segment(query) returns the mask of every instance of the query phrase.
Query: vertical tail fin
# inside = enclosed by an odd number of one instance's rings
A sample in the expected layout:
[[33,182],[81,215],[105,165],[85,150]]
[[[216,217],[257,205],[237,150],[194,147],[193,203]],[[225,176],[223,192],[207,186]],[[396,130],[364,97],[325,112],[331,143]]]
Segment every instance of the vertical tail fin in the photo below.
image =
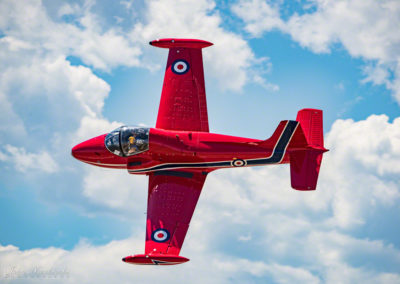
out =
[[324,144],[323,137],[323,115],[322,110],[312,109],[303,109],[298,112],[296,120],[299,122],[302,129],[308,145],[312,146],[321,147],[323,148]]
[[290,152],[290,160],[291,182],[292,187],[297,190],[315,190],[319,173],[323,153],[327,151],[324,147],[323,136],[323,125],[322,110],[312,109],[303,109],[299,111],[296,119],[300,124],[299,132],[297,134],[297,145],[292,145]]

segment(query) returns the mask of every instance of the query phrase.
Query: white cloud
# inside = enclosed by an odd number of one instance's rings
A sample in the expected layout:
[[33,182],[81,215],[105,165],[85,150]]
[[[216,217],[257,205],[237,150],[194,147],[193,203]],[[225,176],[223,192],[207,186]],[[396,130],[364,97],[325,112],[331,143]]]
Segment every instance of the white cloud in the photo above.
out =
[[365,222],[365,216],[383,206],[395,206],[396,202],[400,197],[400,189],[396,177],[400,171],[398,160],[400,156],[399,142],[400,134],[398,130],[400,122],[399,118],[395,119],[392,124],[388,122],[388,117],[384,115],[379,116],[373,115],[364,121],[356,122],[349,120],[340,120],[336,121],[326,139],[328,147],[332,149],[326,160],[330,162],[325,164],[324,175],[330,189],[335,192],[332,204],[336,220],[340,226],[348,227]]
[[[398,211],[399,187],[396,178],[399,170],[396,164],[386,168],[385,164],[397,161],[400,118],[389,123],[386,116],[372,116],[363,121],[338,120],[327,135],[326,144],[331,150],[324,157],[318,189],[313,192],[299,192],[290,188],[288,167],[281,166],[260,168],[233,169],[212,173],[208,177],[181,254],[192,259],[189,263],[161,270],[155,276],[148,268],[132,266],[122,263],[121,257],[143,251],[145,226],[141,221],[146,204],[147,186],[147,177],[131,176],[127,173],[88,167],[82,194],[91,201],[131,219],[134,224],[141,224],[135,231],[135,237],[98,246],[82,242],[70,251],[55,248],[23,250],[10,246],[0,248],[0,267],[7,270],[12,265],[20,271],[29,271],[36,267],[40,270],[66,270],[69,278],[56,280],[66,283],[80,282],[85,283],[110,281],[116,277],[121,282],[139,279],[143,284],[161,280],[167,283],[182,281],[197,283],[209,282],[211,278],[219,283],[229,283],[233,277],[239,282],[268,280],[275,283],[305,282],[310,283],[400,283],[400,275],[397,268],[400,264],[400,250],[386,241],[354,237],[351,232],[354,228],[366,226],[378,209],[384,207],[391,212]],[[111,126],[108,122],[87,118],[85,125],[101,128]],[[99,270],[99,266],[108,268]],[[379,131],[380,136],[373,135]]]
[[62,17],[68,15],[72,15],[80,12],[81,9],[80,9],[79,5],[76,4],[72,5],[68,3],[64,3],[58,10],[57,16],[61,18]]
[[391,83],[388,79],[390,75],[389,71],[386,67],[381,64],[368,64],[370,65],[366,65],[363,69],[363,71],[366,77],[362,80],[363,83],[367,83],[370,82],[377,85],[384,84],[388,85]]
[[132,6],[133,1],[120,1],[120,4],[124,6],[127,10],[130,10]]
[[41,2],[37,0],[30,0],[23,3],[16,1],[2,1],[0,4],[0,30],[5,31],[9,42],[11,38],[14,47],[19,43],[20,46],[28,46],[44,53],[51,53],[69,55],[74,55],[80,57],[82,61],[97,68],[109,71],[113,68],[120,65],[129,66],[139,66],[140,49],[127,39],[120,30],[113,28],[102,30],[102,22],[91,11],[92,4],[87,0],[82,6],[65,4],[59,8],[59,17],[72,14],[75,18],[73,22],[54,21],[50,18]]
[[[94,245],[82,240],[72,251],[56,248],[21,250],[13,246],[0,246],[0,279],[11,278],[13,269],[20,273],[36,270],[44,272],[53,271],[55,276],[59,272],[58,277],[50,278],[58,283],[107,283],[117,281],[121,283],[136,281],[143,283],[152,283],[160,281],[164,283],[188,282],[193,283],[232,283],[233,278],[235,283],[267,281],[274,283],[357,283],[361,281],[367,283],[400,283],[400,274],[392,272],[381,272],[369,268],[350,265],[351,259],[355,253],[361,253],[362,257],[369,259],[377,258],[392,263],[392,267],[398,266],[400,262],[400,255],[399,251],[378,241],[371,241],[352,238],[338,233],[312,231],[307,230],[308,236],[300,239],[297,235],[274,234],[289,246],[289,250],[283,254],[290,257],[300,255],[305,258],[298,259],[300,267],[278,263],[286,261],[274,256],[275,261],[270,262],[267,254],[263,255],[262,260],[254,261],[241,257],[237,257],[229,251],[225,253],[212,247],[211,242],[199,249],[197,243],[198,239],[191,237],[192,243],[186,245],[182,254],[191,258],[190,262],[181,265],[166,267],[133,266],[122,262],[121,257],[142,252],[144,244],[144,237],[137,234],[125,240],[113,241],[103,245]],[[37,278],[23,278],[24,283],[36,283]],[[215,241],[223,237],[214,233],[211,241]],[[275,241],[267,245],[269,249],[277,245]],[[209,224],[200,229],[204,233]],[[250,241],[245,249],[251,248]],[[157,269],[156,275],[153,269]]]
[[[143,245],[144,241],[138,238],[131,238],[124,240],[111,242],[101,246],[94,246],[85,242],[81,242],[71,251],[56,248],[40,249],[34,249],[22,251],[13,246],[0,246],[0,265],[2,269],[0,279],[4,279],[7,274],[12,281],[12,268],[21,273],[32,271],[35,267],[39,271],[60,271],[63,277],[53,278],[58,283],[108,283],[112,282],[127,283],[134,281],[140,281],[140,283],[152,283],[161,281],[165,283],[179,283],[183,282],[198,283],[204,283],[212,281],[218,283],[231,283],[232,277],[243,281],[243,275],[251,275],[258,277],[269,274],[276,278],[278,283],[285,283],[289,280],[307,281],[309,283],[317,283],[311,273],[304,269],[274,264],[270,265],[260,262],[254,262],[243,259],[235,259],[228,261],[221,256],[216,255],[211,252],[207,255],[203,253],[198,255],[191,261],[183,265],[164,267],[133,266],[122,262],[121,258],[131,253],[132,249],[137,249]],[[37,279],[25,278],[24,283],[36,283]],[[158,273],[153,273],[156,268]],[[98,269],[102,267],[107,269]]]
[[[260,74],[271,69],[268,59],[257,59],[246,42],[239,36],[221,28],[221,18],[215,10],[215,3],[211,1],[180,2],[152,1],[142,8],[144,20],[133,25],[129,34],[115,27],[105,28],[98,16],[92,12],[93,2],[87,1],[81,5],[64,3],[58,10],[60,18],[50,17],[40,1],[32,0],[27,2],[5,1],[0,2],[0,28],[3,32],[3,36],[0,40],[0,92],[1,124],[0,131],[7,134],[8,139],[7,143],[14,144],[23,137],[32,136],[35,129],[35,135],[59,141],[74,129],[85,115],[100,119],[104,101],[111,87],[85,66],[72,66],[65,58],[70,55],[76,55],[85,63],[107,71],[117,66],[146,66],[151,69],[155,50],[151,47],[151,56],[146,52],[143,61],[139,60],[140,50],[149,40],[166,35],[176,36],[199,37],[215,41],[215,46],[209,48],[205,54],[206,69],[219,79],[222,87],[238,90],[247,82],[255,82],[271,90],[278,90],[277,86],[266,81]],[[48,137],[48,130],[61,133]],[[33,120],[28,115],[32,113],[40,114]],[[256,67],[260,71],[250,72],[250,68]],[[64,16],[72,17],[67,21],[63,21]],[[165,63],[165,55],[161,58]],[[51,124],[44,127],[45,122]]]
[[[400,104],[400,71],[400,34],[397,29],[400,24],[400,3],[394,0],[378,1],[351,0],[329,1],[322,0],[312,1],[313,9],[309,9],[303,14],[294,13],[285,21],[279,18],[279,10],[284,9],[283,4],[279,6],[274,6],[268,2],[261,2],[257,0],[242,0],[233,7],[233,11],[245,21],[245,29],[254,36],[259,36],[263,33],[275,28],[291,35],[292,39],[298,42],[301,46],[306,47],[317,53],[329,52],[338,42],[354,57],[359,57],[367,61],[365,72],[367,77],[363,82],[372,82],[376,84],[385,84],[388,89],[392,90],[394,96]],[[394,80],[389,74],[394,73]],[[370,61],[375,62],[370,65]]]
[[355,168],[353,163],[356,163],[357,168],[362,167],[367,171],[372,171],[376,175],[383,178],[391,174],[400,174],[400,166],[397,162],[400,157],[400,118],[397,118],[390,124],[386,115],[372,115],[365,120],[357,122],[350,120],[340,120],[336,121],[327,137],[327,142],[334,150],[336,154],[331,157],[336,160],[347,160],[347,165],[343,165],[349,168]]
[[[146,2],[148,7],[144,15],[146,21],[136,24],[131,34],[132,37],[141,42],[146,42],[158,38],[172,37],[199,38],[213,42],[215,45],[204,50],[205,72],[218,79],[220,86],[224,89],[239,90],[248,82],[254,81],[251,75],[249,76],[248,71],[256,66],[261,66],[262,69],[268,69],[267,62],[256,58],[250,47],[244,39],[238,35],[222,28],[222,18],[215,9],[215,2],[208,0],[194,1],[172,0],[167,1],[154,0]],[[151,55],[154,56],[154,50]]]
[[[91,202],[113,211],[132,214],[142,215],[146,210],[145,206],[147,195],[147,176],[132,176],[125,170],[120,170],[101,168],[89,165],[85,165],[84,170],[84,174],[82,182],[82,195]],[[78,129],[72,136],[70,147],[93,137],[112,131],[123,124],[119,122],[110,122],[105,119],[88,116],[84,116],[81,121]]]
[[35,170],[42,171],[46,173],[53,173],[58,171],[59,167],[55,160],[51,156],[48,152],[44,151],[37,153],[29,153],[23,148],[18,148],[11,145],[5,145],[4,147],[7,153],[0,153],[0,160],[4,161],[8,161],[14,164],[15,170],[25,173],[31,170]]
[[[31,0],[23,3],[12,1],[3,1],[0,5],[1,17],[0,30],[7,31],[6,36],[2,41],[7,41],[11,49],[28,48],[48,53],[77,56],[86,64],[108,72],[118,66],[141,66],[152,70],[160,65],[160,61],[154,61],[154,49],[145,48],[148,42],[157,38],[170,37],[189,37],[205,39],[214,42],[215,46],[208,48],[204,55],[206,68],[210,74],[218,80],[222,89],[239,90],[247,83],[252,82],[258,83],[270,90],[276,90],[276,86],[266,82],[262,73],[249,74],[250,69],[268,69],[268,61],[257,59],[246,41],[240,36],[222,28],[222,19],[215,8],[215,2],[210,0],[192,1],[183,1],[179,0],[161,1],[157,0],[149,1],[135,13],[142,16],[130,28],[123,30],[117,27],[105,28],[100,17],[92,12],[93,1],[86,1],[81,5],[65,3],[58,10],[58,19],[51,19],[40,1]],[[132,3],[123,0],[120,4],[130,8]],[[64,16],[72,17],[72,21],[63,21]],[[252,76],[259,76],[255,80]],[[128,12],[129,17],[133,16]]]
[[26,130],[22,119],[16,113],[4,92],[0,91],[0,133],[3,133],[0,136],[0,141],[5,144],[4,137],[15,137],[22,136],[26,135]]
[[[90,212],[90,204],[97,203],[84,195],[80,180],[84,173],[82,166],[74,161],[70,154],[71,147],[79,142],[109,131],[121,124],[108,122],[102,115],[104,101],[110,91],[110,86],[103,80],[94,74],[90,68],[83,66],[74,66],[65,58],[69,55],[77,55],[78,49],[83,49],[87,42],[97,41],[95,48],[81,55],[81,60],[87,63],[97,56],[102,58],[102,62],[94,63],[95,67],[107,69],[122,65],[135,65],[129,53],[137,48],[126,47],[127,41],[121,42],[114,38],[124,38],[117,31],[107,30],[103,31],[87,18],[83,26],[75,26],[76,22],[58,22],[48,16],[40,1],[30,1],[23,3],[12,1],[0,1],[0,29],[3,36],[0,41],[0,142],[7,147],[1,149],[3,163],[13,165],[16,171],[9,171],[9,180],[20,173],[39,172],[50,174],[57,173],[57,194],[44,193],[45,199],[56,199],[60,202],[69,202],[75,206],[80,206]],[[65,9],[62,14],[75,13],[80,21],[86,16],[90,18],[90,12],[86,4],[81,7],[75,5],[70,9]],[[32,175],[36,183],[41,185],[37,191],[48,191],[52,178],[42,179],[41,175]],[[118,47],[105,51],[102,41],[115,41]],[[61,166],[63,175],[59,175]],[[67,182],[60,183],[62,179]],[[93,36],[96,40],[88,37]]]
[[104,118],[100,118],[86,115],[81,119],[79,127],[74,134],[74,139],[73,143],[74,145],[81,141],[84,141],[93,137],[107,133],[123,125],[123,123],[119,122],[110,122]]
[[[399,265],[399,251],[392,244],[377,240],[359,239],[351,236],[351,229],[363,228],[381,207],[397,214],[399,194],[398,176],[399,140],[399,119],[389,123],[386,116],[372,116],[364,121],[338,120],[327,137],[327,147],[332,150],[325,155],[318,189],[314,192],[298,192],[290,189],[288,166],[253,169],[227,170],[210,174],[207,181],[184,246],[183,254],[193,259],[187,264],[160,270],[154,275],[152,268],[131,266],[121,262],[121,257],[144,250],[144,223],[140,225],[140,236],[99,246],[83,243],[70,251],[56,248],[21,250],[12,246],[0,247],[0,268],[14,265],[24,270],[37,266],[66,268],[71,274],[66,283],[110,282],[116,277],[115,281],[130,283],[133,279],[145,283],[153,283],[158,281],[202,283],[211,282],[228,283],[233,279],[244,282],[252,277],[257,280],[267,278],[278,283],[309,282],[400,282],[398,272],[392,267],[374,268],[374,258]],[[80,56],[84,62],[105,70],[122,65],[132,66],[138,64],[138,52],[131,42],[155,39],[163,29],[177,36],[198,36],[216,42],[205,53],[207,68],[224,82],[234,82],[233,89],[237,89],[250,79],[246,72],[257,60],[246,42],[239,36],[221,29],[221,20],[212,1],[180,2],[150,1],[144,16],[148,21],[136,25],[130,35],[136,39],[126,40],[118,30],[102,30],[88,6],[64,8],[59,16],[75,14],[81,26],[50,20],[39,1],[28,2],[26,7],[14,1],[2,1],[0,5],[0,28],[8,32],[0,41],[0,109],[0,132],[8,134],[0,136],[17,142],[4,144],[10,144],[0,156],[3,163],[12,160],[21,171],[40,170],[50,173],[57,169],[59,161],[63,161],[63,171],[66,159],[57,149],[68,149],[78,137],[83,140],[120,126],[118,122],[109,122],[101,116],[103,105],[111,87],[85,66],[72,66],[65,58],[69,54]],[[143,218],[147,188],[146,177],[131,176],[127,173],[88,167],[80,173],[82,187],[68,190],[91,202],[122,215],[134,218]],[[36,152],[24,145],[27,138],[40,137],[28,141],[47,144],[46,151]],[[315,48],[330,47],[329,42],[317,36]],[[372,76],[374,82],[385,82],[385,73]],[[9,115],[17,122],[13,129],[5,127],[10,120]],[[363,259],[353,263],[358,254],[363,254]],[[271,28],[275,23],[270,23],[258,31]],[[192,34],[190,29],[197,29],[199,34]],[[30,111],[36,114],[34,119],[28,115]],[[124,63],[122,57],[131,58]],[[108,47],[101,51],[103,43]],[[339,275],[333,272],[344,271]]]
[[86,168],[86,173],[83,182],[83,195],[88,198],[93,202],[107,207],[113,210],[117,210],[125,214],[129,212],[130,214],[142,217],[144,212],[146,212],[148,181],[148,176],[133,176],[124,170],[118,170],[99,168],[90,166]]
[[319,278],[315,276],[307,270],[305,269],[275,264],[266,264],[262,262],[254,262],[244,259],[236,259],[232,261],[224,261],[217,263],[217,268],[220,269],[226,273],[234,274],[236,272],[241,270],[248,271],[248,273],[255,276],[260,277],[268,275],[274,279],[274,283],[320,283]]
[[[131,175],[125,170],[120,170],[101,168],[89,165],[85,165],[83,170],[82,187],[82,196],[86,198],[92,203],[102,206],[104,210],[109,210],[125,215],[129,213],[131,219],[136,219],[132,216],[142,217],[146,210],[147,194],[147,176],[142,175],[136,176]],[[120,122],[110,122],[106,119],[89,116],[84,116],[81,121],[78,129],[72,136],[70,148],[80,142],[102,134],[107,133],[124,124]]]
[[[80,117],[85,116],[97,117],[101,115],[102,107],[110,89],[109,85],[101,79],[94,75],[90,69],[82,66],[73,66],[62,57],[43,57],[39,56],[30,58],[29,54],[18,54],[12,54],[8,67],[2,66],[3,71],[0,83],[0,99],[8,115],[0,116],[3,125],[0,129],[8,139],[19,140],[26,139],[27,131],[42,135],[43,138],[61,131],[64,135],[78,126]],[[11,118],[16,123],[8,123]],[[35,113],[34,119],[31,114]]]
[[321,226],[331,226],[341,228],[350,228],[364,224],[369,216],[383,207],[395,207],[400,198],[400,187],[396,178],[400,172],[399,162],[400,156],[400,118],[395,119],[391,124],[385,115],[378,116],[373,115],[363,121],[355,122],[351,120],[336,120],[326,138],[326,147],[331,150],[324,155],[320,175],[318,189],[313,192],[303,192],[295,191],[290,188],[289,166],[238,169],[212,173],[208,178],[206,185],[210,191],[205,197],[210,204],[215,204],[221,212],[217,218],[224,220],[231,219],[238,223],[246,223],[266,212],[293,214],[300,212],[312,215],[318,213],[321,217]]
[[247,32],[248,32],[254,36],[261,36],[264,32],[279,28],[283,26],[283,22],[280,17],[279,6],[277,5],[275,6],[268,3],[268,1],[256,0],[250,1],[240,1],[232,7],[232,11],[241,18],[246,24],[245,28]]

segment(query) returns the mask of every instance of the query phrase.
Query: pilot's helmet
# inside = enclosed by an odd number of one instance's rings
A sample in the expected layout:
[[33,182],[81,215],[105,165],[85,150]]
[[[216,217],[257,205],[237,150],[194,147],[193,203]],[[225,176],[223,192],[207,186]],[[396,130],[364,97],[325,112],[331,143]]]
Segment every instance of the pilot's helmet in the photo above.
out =
[[129,138],[129,142],[130,144],[134,144],[135,142],[135,137],[134,136],[130,136]]

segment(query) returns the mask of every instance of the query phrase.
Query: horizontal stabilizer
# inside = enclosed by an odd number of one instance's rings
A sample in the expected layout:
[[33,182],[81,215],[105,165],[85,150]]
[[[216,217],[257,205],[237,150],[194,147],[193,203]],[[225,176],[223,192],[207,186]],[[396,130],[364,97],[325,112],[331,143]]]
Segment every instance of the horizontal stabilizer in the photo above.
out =
[[132,256],[128,256],[122,259],[124,262],[132,264],[141,265],[174,265],[183,263],[189,261],[189,259],[181,256],[175,255],[161,255],[163,254],[151,255],[139,254]]
[[300,190],[315,190],[316,188],[319,171],[322,159],[322,156],[324,151],[319,149],[311,149],[307,150],[301,150],[295,151],[290,154],[290,163],[291,181],[291,185],[293,189]]
[[195,39],[181,39],[171,38],[167,38],[165,39],[159,39],[149,42],[150,45],[162,48],[176,48],[180,47],[187,48],[194,48],[199,49],[207,47],[213,45],[212,43],[207,41]]

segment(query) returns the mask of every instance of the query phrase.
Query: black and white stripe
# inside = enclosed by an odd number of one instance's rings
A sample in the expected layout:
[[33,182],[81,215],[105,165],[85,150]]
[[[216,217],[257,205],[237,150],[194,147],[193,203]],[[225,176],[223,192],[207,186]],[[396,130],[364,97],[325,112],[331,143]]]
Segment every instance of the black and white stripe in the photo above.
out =
[[[269,157],[257,159],[253,159],[245,160],[247,166],[252,166],[272,164],[280,163],[285,155],[287,147],[288,146],[293,135],[299,123],[296,121],[288,121],[277,142],[274,148],[272,153]],[[128,171],[131,173],[138,173],[151,172],[163,170],[189,168],[197,168],[220,167],[232,167],[232,160],[228,161],[209,162],[199,163],[168,163],[162,164],[147,168],[141,169],[129,169]]]

